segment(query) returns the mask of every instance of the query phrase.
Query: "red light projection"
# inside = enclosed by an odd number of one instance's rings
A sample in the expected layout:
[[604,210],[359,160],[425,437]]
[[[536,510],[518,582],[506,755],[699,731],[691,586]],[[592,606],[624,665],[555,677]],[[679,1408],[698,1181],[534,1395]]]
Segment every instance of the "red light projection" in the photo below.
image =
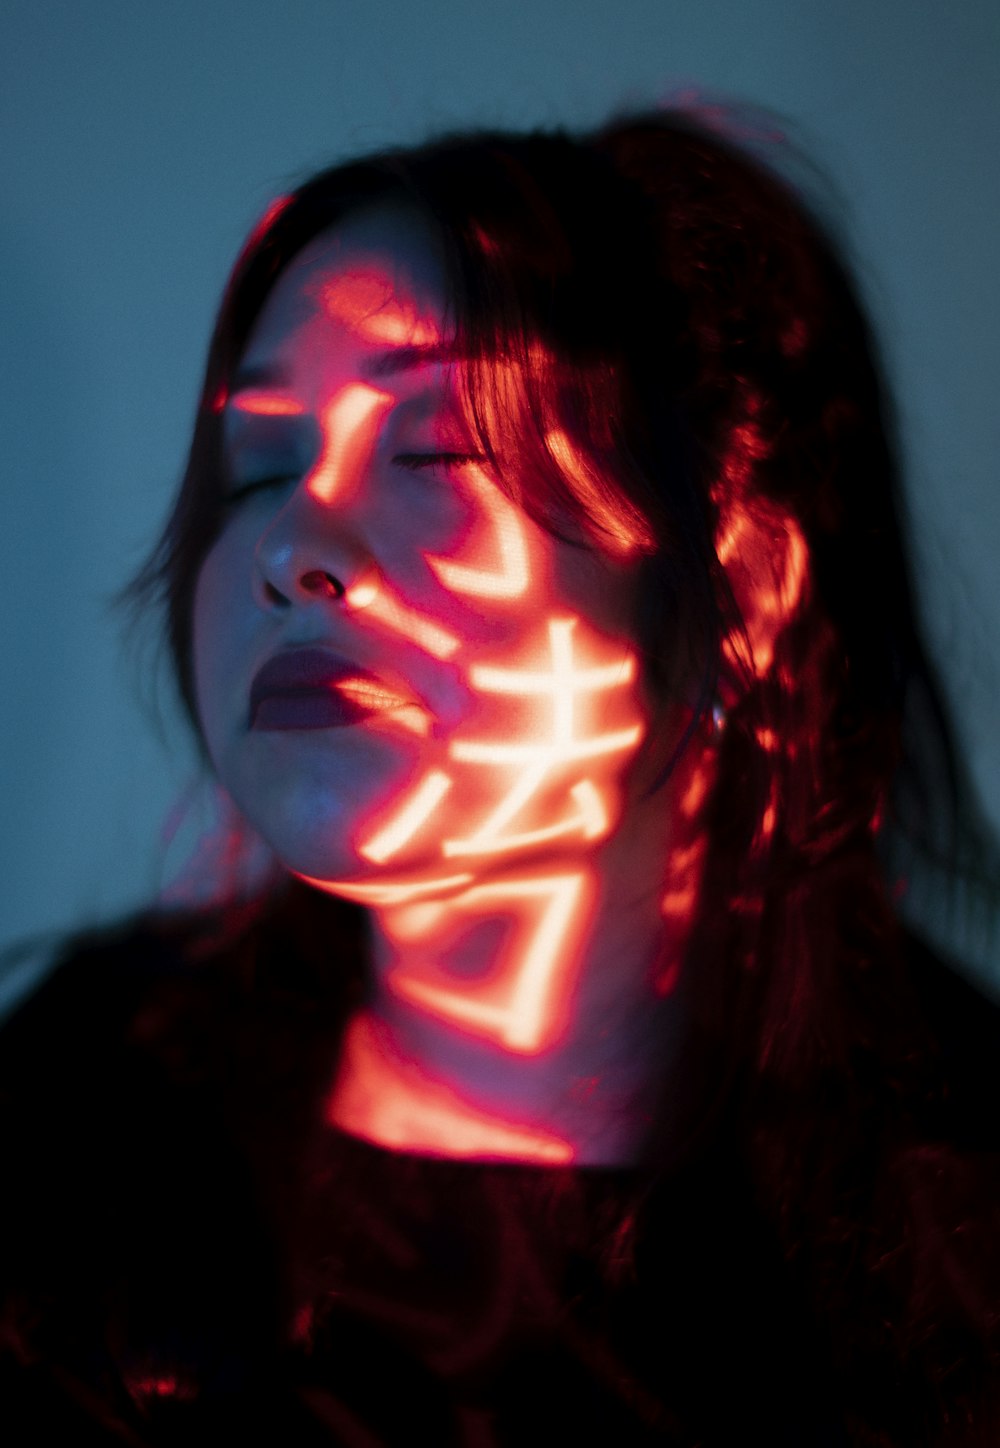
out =
[[355,609],[365,611],[369,619],[387,630],[412,639],[427,652],[441,659],[448,659],[458,651],[461,641],[454,633],[403,603],[381,578],[366,577],[347,589],[344,602]]
[[497,488],[481,467],[474,463],[466,466],[463,474],[466,484],[475,490],[490,521],[492,536],[483,540],[477,550],[485,566],[475,566],[432,555],[427,560],[432,570],[446,587],[454,593],[485,598],[510,599],[522,596],[529,586],[529,568],[526,542],[517,509]]
[[503,1120],[494,1113],[476,1109],[457,1092],[415,1063],[386,1030],[365,1013],[353,1019],[345,1034],[330,1114],[331,1124],[348,1127],[357,1134],[394,1149],[449,1157],[524,1161],[550,1165],[567,1165],[574,1157],[573,1145],[554,1133],[520,1122]]
[[678,984],[689,933],[699,898],[707,849],[707,840],[702,818],[702,809],[714,781],[716,758],[715,748],[697,752],[692,750],[677,766],[678,795],[671,821],[671,840],[666,862],[665,888],[661,901],[661,911],[664,924],[663,948],[654,982],[655,992],[662,997],[670,995]]
[[[723,644],[725,659],[735,666],[747,663],[756,677],[763,677],[773,665],[775,640],[801,603],[808,580],[809,551],[796,519],[763,499],[752,487],[756,466],[767,459],[771,450],[755,419],[760,413],[760,400],[752,394],[745,400],[745,419],[731,429],[719,480],[711,494],[721,514],[715,542],[718,557],[725,570],[745,624],[746,638],[728,637]],[[751,657],[743,657],[748,642]]]
[[346,678],[338,680],[336,688],[339,694],[364,706],[377,704],[379,711],[372,719],[372,727],[377,727],[380,721],[386,721],[393,730],[401,728],[424,737],[430,733],[431,721],[427,711],[413,701],[398,693],[383,686],[377,685],[368,677]]
[[377,833],[360,846],[359,852],[364,858],[381,865],[393,857],[412,839],[433,813],[439,803],[452,787],[452,777],[438,770],[430,770],[422,779],[413,792],[403,801],[398,810]]
[[270,416],[301,416],[305,410],[302,404],[293,398],[260,389],[246,389],[235,395],[230,402],[236,410],[253,415]]
[[[462,856],[483,862],[576,835],[580,842],[596,841],[609,833],[615,813],[607,771],[615,757],[632,753],[642,739],[643,725],[631,703],[632,719],[624,728],[590,730],[590,712],[580,704],[591,696],[618,691],[630,696],[636,672],[635,657],[618,651],[611,659],[576,660],[572,647],[578,619],[549,619],[548,652],[527,668],[473,667],[469,678],[478,689],[517,700],[542,699],[550,716],[547,734],[525,740],[454,739],[449,746],[454,772],[431,768],[360,847],[359,854],[380,866],[392,861],[437,814],[468,769],[490,771],[499,797],[467,835],[448,833],[446,807],[440,850],[442,860]],[[430,965],[419,972],[400,966],[387,977],[390,990],[435,1018],[515,1053],[535,1054],[556,1043],[566,1024],[583,937],[592,907],[595,882],[587,867],[557,871],[539,865],[481,884],[472,870],[414,882],[404,879],[328,887],[384,909],[384,928],[395,941],[439,941],[456,935],[477,919],[506,919],[508,940],[484,977],[458,981]],[[553,820],[547,784],[559,779],[572,808]]]
[[[343,503],[362,486],[384,415],[393,404],[392,395],[368,384],[354,383],[339,390],[322,411],[320,421],[322,443],[320,453],[313,466],[306,486],[316,500],[329,508]],[[382,578],[371,573],[352,582],[345,592],[345,602],[354,609],[366,611],[367,617],[386,629],[415,640],[426,651],[439,658],[449,658],[459,649],[460,639],[449,630],[403,603]],[[301,404],[271,393],[249,391],[239,394],[232,402],[240,410],[268,415],[290,415],[303,412]]]
[[[468,675],[474,689],[519,703],[539,700],[549,720],[526,737],[456,738],[448,745],[453,771],[429,770],[359,847],[359,855],[379,865],[392,861],[437,815],[458,781],[459,792],[468,784],[468,771],[485,772],[496,786],[494,803],[465,835],[450,832],[447,807],[439,824],[441,858],[487,860],[573,837],[593,843],[609,833],[615,810],[607,772],[617,768],[615,757],[634,753],[643,735],[643,724],[631,702],[625,727],[593,729],[593,697],[618,692],[630,700],[637,670],[634,655],[617,650],[609,657],[576,658],[573,647],[578,618],[549,619],[546,650],[523,667],[472,666]],[[388,981],[394,992],[440,1017],[518,1052],[536,1053],[557,1039],[564,1022],[580,934],[585,925],[593,886],[586,869],[558,872],[539,868],[498,882],[475,884],[448,899],[424,906],[419,917],[407,916],[406,934],[441,934],[470,917],[506,916],[514,921],[513,941],[486,980],[456,984],[437,974],[394,972]],[[552,819],[552,785],[559,783],[571,807]],[[387,920],[386,929],[398,935],[399,925]],[[475,798],[483,793],[476,780]]]
[[[631,652],[603,638],[578,616],[548,616],[539,622],[545,638],[527,657],[471,664],[467,678],[478,695],[512,707],[510,729],[497,714],[497,731],[460,735],[449,741],[446,764],[426,769],[361,842],[358,854],[386,871],[383,879],[338,887],[379,909],[384,934],[396,951],[384,983],[396,1000],[472,1041],[514,1056],[538,1057],[558,1046],[569,1026],[599,881],[579,851],[609,835],[619,816],[617,793],[622,766],[643,740],[645,725],[636,700],[637,660]],[[480,1106],[388,1045],[383,1026],[364,1014],[354,1020],[330,1108],[334,1122],[387,1146],[432,1153],[557,1164],[575,1160],[576,1142]],[[807,545],[793,519],[777,518],[740,498],[723,513],[717,549],[741,601],[757,672],[772,666],[775,640],[797,609],[807,580]],[[653,997],[666,998],[676,989],[701,886],[707,850],[702,811],[714,780],[716,749],[692,749],[677,767],[661,906],[664,947],[651,983]],[[443,559],[436,576],[454,592],[491,599],[531,597],[530,556],[519,511],[495,489],[487,512],[493,537],[481,545],[490,567]],[[478,923],[503,921],[503,937],[476,974],[455,976],[447,967],[450,946]],[[469,867],[416,878],[392,872],[412,843],[433,840],[440,860]],[[759,838],[766,841],[775,827],[776,805],[771,800],[760,823]],[[619,532],[621,554],[645,546],[643,535]],[[482,802],[475,820],[454,803],[472,797]],[[761,731],[761,748],[777,748],[773,732]],[[479,471],[474,486],[487,489],[490,480]]]
[[[318,425],[318,452],[300,486],[312,505],[285,515],[290,538],[320,515],[350,520],[357,564],[321,602],[332,636],[363,639],[366,668],[336,684],[344,696],[369,700],[379,661],[420,700],[361,716],[359,735],[395,730],[391,748],[362,737],[358,759],[378,759],[375,789],[335,780],[354,878],[311,883],[374,908],[377,923],[371,1003],[349,1022],[328,1106],[329,1121],[385,1146],[447,1155],[560,1164],[589,1157],[589,1141],[561,1118],[534,1119],[517,1082],[554,1082],[590,1027],[603,1044],[573,1068],[573,1080],[622,1109],[631,1085],[606,1082],[605,1008],[619,990],[619,976],[584,977],[602,935],[606,897],[627,882],[636,858],[615,828],[641,820],[640,841],[656,843],[635,887],[643,922],[614,939],[622,950],[640,940],[628,983],[642,1012],[673,992],[704,869],[703,807],[714,778],[715,750],[702,734],[674,771],[664,826],[638,790],[632,768],[650,727],[637,654],[627,635],[638,557],[656,545],[646,520],[563,427],[541,424],[550,461],[579,502],[594,549],[577,551],[541,528],[516,501],[529,469],[517,470],[524,376],[498,358],[483,400],[503,447],[481,446],[506,477],[496,477],[467,445],[476,398],[463,394],[461,366],[439,371],[443,320],[381,255],[339,238],[333,265],[309,261],[294,302],[295,388],[249,388],[231,400],[237,410],[268,419],[310,413]],[[743,608],[756,668],[771,667],[777,618],[787,616],[805,583],[805,546],[793,523],[781,519],[785,547],[774,548],[775,519],[746,503],[754,464],[767,455],[750,408],[724,461],[718,550]],[[654,964],[649,948],[661,920],[675,948]],[[391,516],[401,497],[420,499],[411,519]],[[551,361],[535,347],[527,365],[544,370]],[[760,551],[774,587],[760,588]],[[300,746],[290,737],[281,740],[282,760]]]
[[[446,1155],[559,1164],[577,1159],[580,1142],[533,1119],[490,1085],[489,1072],[499,1061],[540,1072],[562,1062],[581,996],[581,978],[605,880],[597,850],[622,819],[627,772],[648,731],[636,653],[626,641],[589,620],[604,615],[592,583],[588,606],[556,577],[557,548],[478,461],[441,449],[469,523],[451,551],[421,553],[428,572],[402,596],[374,561],[349,578],[336,606],[360,629],[397,637],[442,664],[464,701],[449,734],[422,705],[387,711],[388,725],[371,718],[361,727],[399,729],[421,740],[395,791],[351,827],[360,878],[311,883],[374,908],[379,928],[378,1009],[363,1009],[350,1022],[327,1110],[330,1122],[385,1146]],[[752,406],[733,432],[719,482],[717,550],[743,614],[755,672],[772,668],[776,638],[798,604],[807,579],[807,546],[795,522],[758,502],[750,488],[755,466],[768,455]],[[666,859],[656,858],[648,901],[666,944],[654,967],[644,963],[642,1006],[652,1008],[675,990],[699,896],[707,851],[702,812],[714,779],[716,749],[704,736],[678,763],[671,781]],[[366,490],[387,418],[399,399],[380,368],[381,386],[343,376],[318,410],[320,450],[302,486],[318,507],[354,509],[374,531],[377,507]],[[433,348],[440,334],[377,268],[324,276],[315,293],[326,314],[369,345]],[[606,485],[567,434],[556,427],[544,435],[549,452],[591,519],[609,577],[624,586],[630,561],[655,545],[645,520]],[[489,1067],[476,1083],[419,1065],[405,1047],[413,1039],[449,1042],[447,1050]],[[304,409],[279,392],[247,390],[232,402],[242,411],[279,418]],[[337,686],[364,701],[373,681],[362,674]],[[777,818],[772,800],[759,828],[766,839]],[[743,663],[739,637],[725,642],[731,662]],[[354,377],[376,375],[365,364]]]
[[581,870],[557,875],[545,875],[474,886],[446,904],[427,906],[420,917],[403,922],[404,934],[412,935],[416,923],[421,934],[439,930],[447,914],[452,927],[462,915],[490,918],[512,911],[516,925],[509,949],[502,951],[485,981],[464,982],[460,988],[445,977],[419,977],[397,970],[388,979],[394,992],[443,1019],[495,1041],[514,1053],[535,1054],[555,1042],[564,1026],[575,975],[577,947],[586,926],[594,885],[587,871]]
[[[760,509],[744,506],[732,510],[717,544],[718,557],[726,569],[742,612],[751,653],[751,666],[758,677],[765,675],[773,663],[775,640],[801,599],[808,572],[808,548],[798,524],[789,516],[771,516]],[[731,663],[737,660],[740,640],[726,639],[723,649]]]
[[[461,733],[447,742],[446,763],[427,768],[373,825],[358,847],[359,856],[386,871],[381,879],[323,886],[377,908],[386,937],[401,950],[385,984],[397,1000],[462,1035],[513,1055],[536,1056],[557,1044],[568,1026],[597,880],[581,853],[610,833],[620,813],[619,782],[624,763],[637,750],[646,729],[636,696],[637,662],[633,652],[607,640],[575,615],[542,619],[539,642],[520,660],[471,664],[466,675],[473,692],[492,705],[495,731]],[[398,1059],[389,1064],[370,1020],[357,1019],[330,1109],[339,1125],[387,1145],[425,1151],[555,1163],[572,1159],[573,1145],[521,1122],[504,1121]],[[529,550],[519,512],[494,486],[492,505],[485,509],[486,537],[470,547],[490,567],[458,560],[435,571],[452,592],[501,600],[530,592]],[[503,942],[475,978],[457,977],[436,962],[477,923],[503,921]],[[415,879],[401,866],[408,845],[431,840],[442,869]],[[371,611],[380,597],[376,587],[346,601]],[[489,481],[480,473],[472,486],[484,490]],[[547,853],[554,847],[561,863],[554,868]],[[405,620],[410,638],[421,621]],[[446,869],[451,861],[468,869]]]
[[361,483],[375,443],[380,418],[392,405],[392,396],[368,384],[351,384],[338,392],[321,412],[322,449],[309,478],[308,491],[317,500],[328,505],[341,500]]
[[[477,461],[455,463],[456,484],[469,501],[470,527],[455,553],[424,555],[444,594],[522,620],[513,636],[524,638],[515,655],[494,648],[461,668],[477,723],[434,749],[429,718],[416,709],[409,727],[427,739],[432,755],[403,792],[373,818],[357,844],[359,858],[380,873],[370,880],[313,883],[375,907],[385,939],[396,952],[383,983],[393,999],[437,1027],[511,1056],[538,1057],[558,1045],[568,1028],[599,883],[589,855],[619,821],[623,772],[645,735],[635,654],[571,612],[541,612],[533,630],[526,630],[540,568],[551,568],[545,548],[531,539],[527,517]],[[571,1160],[575,1146],[553,1133],[481,1106],[388,1048],[384,1023],[362,1013],[351,1026],[330,1108],[332,1121],[383,1144],[420,1150],[555,1163]],[[323,507],[348,506],[362,487],[393,395],[360,380],[339,388],[320,411],[321,449],[304,486]],[[438,334],[376,274],[348,272],[319,289],[323,308],[370,343],[406,346],[434,344]],[[464,637],[447,623],[402,599],[375,568],[349,581],[342,602],[361,622],[404,638],[440,661],[458,660]],[[553,458],[596,517],[607,555],[622,558],[650,545],[647,530],[624,506],[614,509],[564,432],[546,436]],[[500,930],[497,944],[473,976],[450,970],[449,949],[485,926]],[[280,394],[250,393],[240,399],[247,411],[281,413]],[[424,864],[415,873],[408,865],[414,846]]]
[[644,729],[638,716],[623,729],[577,735],[580,716],[587,716],[579,697],[628,688],[636,678],[635,656],[620,653],[609,662],[577,665],[572,651],[577,618],[548,620],[548,657],[539,661],[539,666],[520,669],[472,666],[470,682],[481,691],[523,699],[535,697],[547,700],[550,711],[548,734],[527,740],[454,740],[450,750],[455,761],[484,766],[501,766],[515,771],[510,787],[482,825],[469,837],[444,841],[444,856],[475,855],[523,846],[577,832],[587,839],[598,839],[607,831],[610,813],[598,786],[590,776],[573,780],[568,789],[576,808],[563,819],[509,835],[503,833],[510,822],[518,817],[553,774],[583,762],[636,749]]
[[321,304],[331,317],[349,328],[365,342],[398,346],[431,346],[439,340],[437,326],[421,316],[410,298],[400,297],[390,278],[382,268],[348,270],[324,282],[319,289]]
[[241,260],[252,253],[262,241],[276,221],[291,203],[292,199],[291,195],[279,195],[271,201],[249,235],[241,256]]
[[649,551],[654,545],[651,533],[640,513],[628,505],[623,497],[615,495],[593,478],[578,449],[562,429],[552,429],[546,433],[546,445],[584,507],[586,516],[594,520],[598,541],[614,555],[624,557],[640,550]]

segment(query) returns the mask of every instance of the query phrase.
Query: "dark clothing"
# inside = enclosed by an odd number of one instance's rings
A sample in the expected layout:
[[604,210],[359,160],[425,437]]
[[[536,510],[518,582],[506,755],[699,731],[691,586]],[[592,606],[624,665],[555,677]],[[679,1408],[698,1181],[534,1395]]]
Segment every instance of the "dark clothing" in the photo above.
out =
[[[0,1034],[0,1101],[4,1182],[0,1212],[0,1443],[184,1445],[233,1444],[252,1437],[288,1448],[333,1445],[649,1444],[823,1448],[887,1441],[850,1430],[826,1331],[765,1218],[725,1115],[660,1182],[641,1191],[634,1173],[431,1160],[383,1151],[326,1128],[321,1115],[361,945],[345,947],[347,988],[319,989],[286,930],[259,931],[259,944],[207,949],[179,927],[144,925],[75,948]],[[995,1139],[992,1093],[1000,1034],[992,1007],[923,955],[920,986],[953,1058],[965,1128],[980,1149]]]

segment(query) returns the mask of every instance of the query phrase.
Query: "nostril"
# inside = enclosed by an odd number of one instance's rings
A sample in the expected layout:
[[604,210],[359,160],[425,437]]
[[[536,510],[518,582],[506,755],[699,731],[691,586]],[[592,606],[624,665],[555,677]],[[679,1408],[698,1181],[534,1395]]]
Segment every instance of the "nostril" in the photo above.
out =
[[345,586],[330,573],[320,570],[311,570],[302,575],[300,582],[302,588],[309,593],[324,594],[335,599],[341,599],[345,593]]

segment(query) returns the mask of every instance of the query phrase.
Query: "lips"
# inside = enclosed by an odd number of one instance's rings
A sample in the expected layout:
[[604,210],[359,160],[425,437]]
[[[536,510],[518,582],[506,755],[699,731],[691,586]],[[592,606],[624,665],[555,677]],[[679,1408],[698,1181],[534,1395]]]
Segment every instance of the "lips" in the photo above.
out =
[[416,708],[415,701],[352,662],[324,649],[302,648],[278,654],[263,665],[251,682],[248,725],[255,730],[312,730],[345,727],[375,715]]

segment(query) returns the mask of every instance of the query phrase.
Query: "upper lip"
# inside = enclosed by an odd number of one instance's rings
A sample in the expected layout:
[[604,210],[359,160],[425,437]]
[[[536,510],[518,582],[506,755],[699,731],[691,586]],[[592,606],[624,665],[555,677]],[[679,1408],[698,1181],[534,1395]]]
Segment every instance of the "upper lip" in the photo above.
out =
[[417,702],[412,694],[329,649],[313,646],[286,649],[267,660],[257,672],[251,682],[249,703],[251,719],[261,699],[277,694],[329,689],[348,679],[355,680],[367,685],[361,700],[373,709],[403,707]]

